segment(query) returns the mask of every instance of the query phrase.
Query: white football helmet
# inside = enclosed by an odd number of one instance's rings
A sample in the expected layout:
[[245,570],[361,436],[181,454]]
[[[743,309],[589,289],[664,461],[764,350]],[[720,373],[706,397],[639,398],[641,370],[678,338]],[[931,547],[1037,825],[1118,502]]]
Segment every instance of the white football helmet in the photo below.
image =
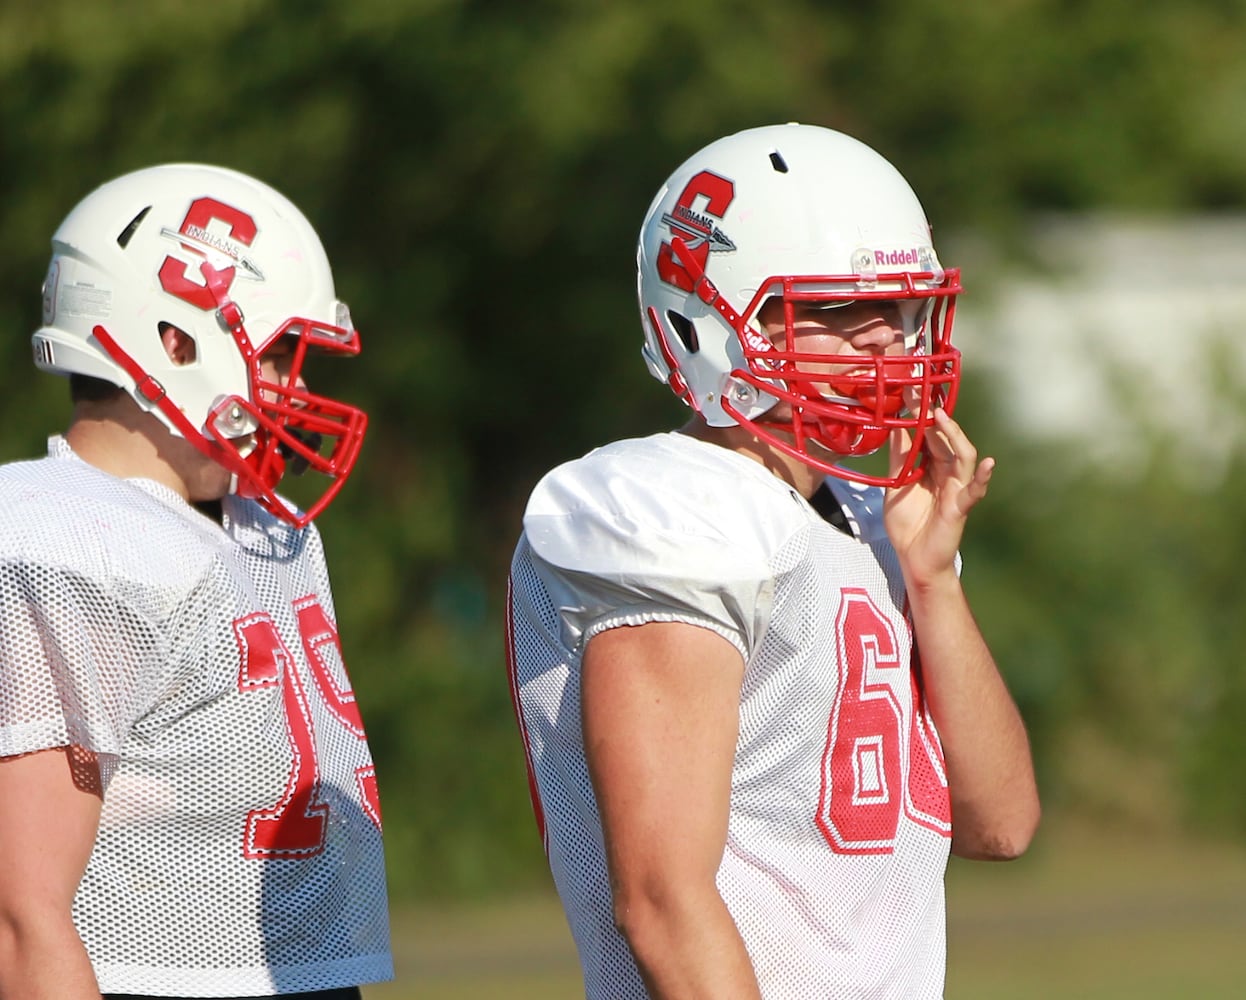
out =
[[[939,265],[925,213],[905,179],[877,152],[847,135],[821,127],[791,124],[748,129],[711,143],[677,168],[653,201],[642,224],[637,257],[639,301],[645,340],[642,351],[648,369],[713,426],[742,425],[783,451],[828,474],[884,486],[910,483],[921,476],[922,442],[937,408],[953,411],[959,383],[960,357],[950,338],[960,272]],[[783,299],[788,345],[792,345],[792,303],[842,304],[857,299],[897,300],[905,325],[906,354],[854,358],[854,370],[829,382],[812,378],[826,357],[779,349],[763,332],[756,313],[771,296]],[[840,467],[832,456],[859,456],[877,451],[895,428],[906,428],[914,441],[906,462],[894,476],[874,476]]]
[[[43,324],[32,337],[36,366],[48,372],[91,376],[124,388],[140,405],[235,475],[235,492],[253,498],[283,519],[302,527],[323,510],[345,482],[359,454],[368,419],[361,410],[307,391],[299,376],[308,351],[355,356],[361,347],[347,307],[336,298],[330,266],[317,234],[299,209],[271,187],[236,171],[199,164],[167,164],[133,172],[106,183],[81,200],[52,236],[53,253],[43,290]],[[323,493],[302,512],[292,511],[274,490],[286,471],[313,470],[328,477]],[[296,339],[287,385],[263,379],[260,358],[282,337]],[[168,358],[159,333],[170,324],[195,341],[195,360],[179,365]]]

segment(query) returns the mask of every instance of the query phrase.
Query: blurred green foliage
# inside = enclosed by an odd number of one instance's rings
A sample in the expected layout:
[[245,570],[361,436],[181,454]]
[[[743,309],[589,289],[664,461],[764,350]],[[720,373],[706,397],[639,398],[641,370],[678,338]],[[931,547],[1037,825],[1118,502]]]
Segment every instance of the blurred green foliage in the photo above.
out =
[[[173,159],[228,164],[276,184],[316,222],[366,341],[361,359],[333,373],[333,392],[366,404],[374,423],[356,478],[321,521],[335,573],[339,621],[380,770],[394,887],[399,896],[494,893],[545,880],[504,673],[500,619],[507,562],[525,495],[543,470],[613,437],[662,429],[681,419],[679,405],[642,371],[633,287],[634,236],[659,182],[688,154],[719,133],[793,119],[845,129],[880,149],[912,180],[939,232],[968,229],[1015,247],[1033,210],[1199,211],[1246,208],[1246,5],[1238,0],[999,0],[992,2],[828,4],[805,0],[597,0],[220,0],[209,6],[176,0],[9,0],[0,11],[0,158],[5,210],[0,216],[0,363],[7,374],[0,455],[34,455],[69,414],[64,390],[30,374],[27,333],[36,325],[49,236],[66,211],[94,185],[125,170]],[[1031,722],[1047,799],[1157,822],[1207,822],[1246,832],[1246,798],[1229,762],[1245,752],[1239,563],[1246,470],[1238,459],[1213,495],[1181,469],[1181,441],[1155,441],[1153,465],[1130,482],[1074,466],[1039,443],[991,440],[1002,470],[966,541],[967,580],[982,623]],[[974,377],[971,357],[962,413],[970,428],[991,428],[1002,401]]]

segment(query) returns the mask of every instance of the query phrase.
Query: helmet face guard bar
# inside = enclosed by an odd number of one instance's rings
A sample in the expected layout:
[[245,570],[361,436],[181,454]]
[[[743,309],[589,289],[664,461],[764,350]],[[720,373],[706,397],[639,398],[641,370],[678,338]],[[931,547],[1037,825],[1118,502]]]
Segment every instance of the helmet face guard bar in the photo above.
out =
[[[211,411],[206,429],[220,450],[237,455],[245,470],[239,474],[237,494],[256,500],[275,514],[301,527],[315,518],[339,492],[356,463],[366,431],[367,417],[363,410],[280,383],[259,380],[255,383],[259,404],[234,396],[223,398]],[[309,470],[329,479],[318,498],[300,515],[291,511],[273,495],[276,486],[287,473],[301,475]],[[235,425],[240,418],[256,426],[254,446],[244,456],[221,428]]]
[[[681,238],[672,239],[672,251],[693,279],[693,293],[720,315],[736,334],[746,366],[732,370],[725,381],[719,403],[730,417],[779,450],[827,474],[880,486],[898,486],[916,481],[922,474],[923,442],[937,408],[953,413],[961,380],[960,352],[950,344],[956,299],[962,290],[957,269],[886,273],[867,272],[845,275],[776,276],[764,280],[741,314],[725,301]],[[765,301],[777,295],[782,297],[787,345],[793,344],[794,310],[798,304],[832,307],[858,301],[892,301],[900,303],[905,320],[906,353],[893,355],[854,354],[841,357],[780,349],[751,322]],[[875,452],[899,429],[912,439],[901,467],[889,476],[875,476],[843,468],[826,454],[857,457]],[[759,392],[779,400],[776,408],[752,420],[734,402],[755,400]]]
[[[812,376],[800,372],[801,363],[826,365],[826,356],[776,351],[750,357],[749,370],[734,370],[730,378],[785,402],[790,416],[749,419],[733,406],[731,392],[723,393],[721,404],[724,411],[763,440],[787,454],[827,474],[884,487],[905,485],[921,478],[924,436],[932,425],[934,409],[954,410],[960,377],[960,352],[951,347],[941,354],[926,356],[907,355],[855,357],[852,371],[844,374]],[[847,457],[874,454],[895,430],[907,431],[912,441],[900,469],[885,477],[845,468],[819,454],[820,450]],[[826,385],[834,389],[833,397],[821,390]]]
[[[937,408],[954,413],[961,375],[961,354],[951,343],[951,329],[960,287],[957,271],[881,274],[876,280],[884,289],[862,289],[860,276],[818,276],[770,279],[750,303],[744,318],[756,315],[770,288],[782,287],[787,344],[792,343],[795,304],[834,306],[856,301],[892,301],[917,307],[906,311],[906,354],[854,354],[843,358],[781,349],[748,328],[737,328],[748,368],[734,371],[731,376],[786,403],[789,415],[748,420],[731,407],[730,395],[724,396],[723,409],[769,442],[821,471],[878,486],[900,486],[916,481],[922,474],[923,442]],[[911,439],[903,464],[887,477],[842,468],[817,453],[822,449],[847,457],[869,455],[882,447],[894,430],[906,431]],[[919,282],[935,286],[920,288]]]
[[[242,326],[240,313],[230,329],[247,366],[253,400],[235,394],[222,397],[213,407],[203,428],[196,427],[156,379],[145,371],[101,325],[94,328],[94,335],[109,356],[135,381],[138,395],[159,411],[182,436],[236,477],[236,494],[253,499],[273,514],[301,529],[318,516],[341,489],[356,463],[367,427],[367,415],[360,409],[301,389],[300,373],[309,348],[327,353],[353,355],[359,352],[358,332],[298,318],[289,320],[258,349],[253,348]],[[276,487],[287,471],[313,470],[329,479],[318,497],[302,512],[292,510],[276,495]],[[266,349],[286,336],[296,338],[286,382],[274,382],[263,377],[262,358]],[[324,454],[324,442],[332,442]]]

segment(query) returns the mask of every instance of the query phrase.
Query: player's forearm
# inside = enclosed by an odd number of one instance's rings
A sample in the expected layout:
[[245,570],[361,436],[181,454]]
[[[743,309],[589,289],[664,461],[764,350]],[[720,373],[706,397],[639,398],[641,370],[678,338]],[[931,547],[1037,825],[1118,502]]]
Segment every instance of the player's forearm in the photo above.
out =
[[943,744],[952,803],[954,852],[963,857],[1006,860],[1020,855],[1028,846],[1039,821],[1040,808],[1029,743],[1023,720],[973,618],[959,581],[952,575],[909,595],[919,652],[926,700]]
[[727,908],[716,891],[708,891],[699,900],[688,894],[682,898],[640,899],[631,902],[621,901],[616,908],[616,919],[632,951],[653,1000],[752,1000],[760,998],[760,993],[747,951]]
[[101,804],[98,781],[89,781],[85,768],[95,762],[88,753],[61,747],[27,754],[0,758],[0,803],[21,802],[21,809],[0,810],[0,1000],[98,1000],[99,992],[85,949],[72,920],[71,906],[94,842]]
[[101,1000],[98,985],[82,942],[68,916],[57,918],[0,911],[0,1000]]

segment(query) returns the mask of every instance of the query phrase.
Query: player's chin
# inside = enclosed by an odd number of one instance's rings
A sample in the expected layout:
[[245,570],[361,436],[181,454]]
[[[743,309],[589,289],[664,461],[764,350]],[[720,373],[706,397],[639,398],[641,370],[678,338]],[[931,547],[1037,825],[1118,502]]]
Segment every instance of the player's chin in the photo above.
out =
[[230,493],[233,485],[233,475],[222,466],[214,462],[201,468],[198,474],[188,484],[190,502],[214,502],[222,499]]
[[824,466],[850,467],[853,460],[864,459],[883,451],[887,444],[885,437],[882,442],[866,442],[860,441],[849,447],[834,447],[809,435],[804,441],[804,450],[811,460]]

